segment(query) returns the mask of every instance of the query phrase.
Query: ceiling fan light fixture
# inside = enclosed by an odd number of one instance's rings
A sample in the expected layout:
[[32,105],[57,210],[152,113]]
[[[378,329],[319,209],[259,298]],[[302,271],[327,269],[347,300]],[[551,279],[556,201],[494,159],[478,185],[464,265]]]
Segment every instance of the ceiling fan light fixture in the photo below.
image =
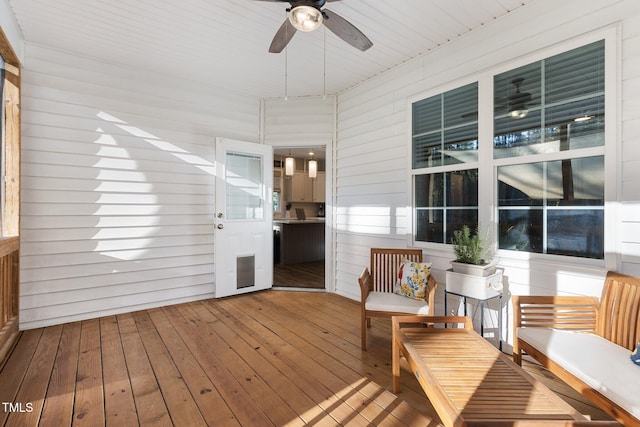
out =
[[519,119],[526,117],[528,114],[528,109],[526,108],[521,108],[519,109],[514,109],[510,111],[509,111],[508,115],[512,118]]
[[305,5],[300,5],[292,8],[288,17],[290,22],[298,31],[309,32],[316,30],[323,22],[323,16],[321,11],[313,6]]
[[584,116],[581,116],[574,119],[574,122],[580,123],[581,122],[585,122],[591,120],[593,117],[589,115],[585,114]]

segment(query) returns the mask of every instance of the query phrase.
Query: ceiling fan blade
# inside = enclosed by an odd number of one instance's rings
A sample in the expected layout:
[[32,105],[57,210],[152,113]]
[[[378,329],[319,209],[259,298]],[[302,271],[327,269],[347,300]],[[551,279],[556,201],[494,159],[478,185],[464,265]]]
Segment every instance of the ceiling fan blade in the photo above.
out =
[[326,17],[323,21],[327,28],[344,41],[362,51],[365,51],[370,48],[373,44],[359,29],[336,13],[324,8],[323,11]]
[[274,53],[280,53],[287,45],[294,35],[297,30],[290,22],[287,17],[275,35],[270,46],[269,52]]

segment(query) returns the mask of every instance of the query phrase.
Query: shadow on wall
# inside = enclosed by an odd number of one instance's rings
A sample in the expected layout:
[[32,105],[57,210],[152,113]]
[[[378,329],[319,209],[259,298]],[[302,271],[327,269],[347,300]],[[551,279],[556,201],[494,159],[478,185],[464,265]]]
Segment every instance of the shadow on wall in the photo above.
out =
[[96,115],[99,124],[92,130],[69,130],[69,136],[62,135],[52,150],[41,146],[50,135],[29,138],[29,154],[24,169],[22,270],[21,323],[35,327],[45,319],[88,318],[169,300],[173,303],[214,292],[213,233],[210,225],[213,214],[215,165],[208,158],[213,159],[213,144],[195,140],[182,144],[186,149],[100,110]]

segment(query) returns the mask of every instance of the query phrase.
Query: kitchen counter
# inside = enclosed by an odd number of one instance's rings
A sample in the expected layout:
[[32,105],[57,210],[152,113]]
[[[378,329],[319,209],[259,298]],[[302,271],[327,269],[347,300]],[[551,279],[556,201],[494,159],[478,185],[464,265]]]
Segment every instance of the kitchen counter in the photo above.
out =
[[275,219],[273,221],[274,224],[308,224],[319,223],[324,224],[325,222],[325,218],[315,217],[311,217],[313,218],[309,218],[302,220],[297,219],[293,218],[289,218]]
[[285,219],[277,219],[273,221],[274,235],[274,258],[281,264],[292,264],[319,261],[323,260],[325,255],[325,223],[324,218],[310,218],[303,220],[283,218]]

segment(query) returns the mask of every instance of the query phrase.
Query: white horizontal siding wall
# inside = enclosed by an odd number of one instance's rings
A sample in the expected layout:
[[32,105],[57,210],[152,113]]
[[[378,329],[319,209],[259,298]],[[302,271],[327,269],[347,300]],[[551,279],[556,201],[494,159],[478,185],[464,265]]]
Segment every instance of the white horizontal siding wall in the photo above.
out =
[[359,299],[360,293],[357,283],[357,277],[364,266],[369,264],[369,251],[371,247],[406,247],[409,230],[408,217],[410,201],[410,192],[407,187],[406,97],[398,96],[403,87],[419,81],[421,77],[419,62],[413,62],[403,67],[387,72],[380,78],[354,89],[339,97],[336,154],[336,216],[335,220],[336,238],[336,291],[346,296]]
[[[640,2],[611,0],[595,2],[542,0],[521,8],[451,43],[370,80],[338,96],[336,159],[337,236],[337,266],[336,289],[338,293],[359,300],[357,276],[369,260],[369,248],[373,246],[404,247],[408,244],[411,186],[408,178],[409,168],[410,123],[409,100],[427,91],[468,82],[490,69],[606,26],[618,25],[622,32],[622,121],[622,141],[617,141],[621,152],[622,183],[614,176],[607,179],[616,181],[622,204],[621,219],[613,224],[624,237],[618,239],[622,271],[640,275],[640,189],[638,185],[640,165],[640,145],[638,141],[640,124]],[[599,295],[605,270],[584,264],[570,265],[556,263],[501,259],[509,279],[509,291],[515,294],[534,293],[565,293]],[[433,263],[435,276],[441,284],[453,254],[449,249],[425,251],[426,258]],[[436,312],[442,313],[442,286],[440,286]]]
[[622,68],[622,144],[621,151],[622,155],[621,172],[622,177],[621,206],[621,228],[620,232],[621,246],[622,270],[628,274],[640,276],[640,138],[640,13],[631,14],[623,21]]
[[274,146],[324,146],[332,143],[334,133],[335,111],[335,98],[331,96],[326,97],[290,98],[286,100],[282,98],[263,100],[264,113],[263,122],[264,143]]
[[147,74],[33,45],[26,45],[22,89],[22,185],[20,322],[23,329],[205,298],[213,295],[215,274],[212,218],[214,209],[215,140],[217,136],[257,142],[259,131],[259,100],[215,92],[188,82]]

